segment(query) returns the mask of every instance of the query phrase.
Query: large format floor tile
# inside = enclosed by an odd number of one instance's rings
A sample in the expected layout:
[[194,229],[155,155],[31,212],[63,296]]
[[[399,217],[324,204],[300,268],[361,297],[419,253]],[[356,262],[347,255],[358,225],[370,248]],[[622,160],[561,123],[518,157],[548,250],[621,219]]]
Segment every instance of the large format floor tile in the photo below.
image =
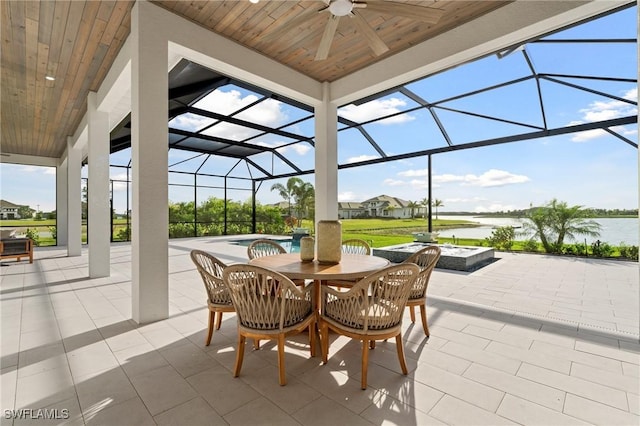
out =
[[[429,287],[428,314],[431,337],[426,339],[420,321],[413,325],[405,311],[403,334],[409,375],[401,374],[394,340],[379,343],[370,353],[367,390],[360,390],[361,344],[343,336],[331,335],[329,363],[310,357],[307,337],[304,333],[287,340],[285,362],[288,385],[279,386],[276,343],[264,341],[256,352],[249,341],[240,378],[232,377],[237,341],[235,313],[225,314],[221,329],[215,332],[210,346],[204,346],[208,314],[203,284],[188,255],[194,247],[212,252],[228,263],[246,262],[246,249],[221,238],[171,240],[169,282],[169,319],[139,326],[131,320],[131,250],[128,244],[113,244],[111,277],[89,280],[86,249],[80,257],[68,258],[62,248],[37,249],[34,264],[8,262],[0,269],[1,359],[3,425],[49,424],[82,425],[335,425],[489,425],[510,424],[545,425],[636,425],[640,423],[639,265],[635,263],[517,254],[497,253],[499,260],[471,274],[435,269]],[[36,420],[25,415],[36,412],[67,413],[65,418]]]

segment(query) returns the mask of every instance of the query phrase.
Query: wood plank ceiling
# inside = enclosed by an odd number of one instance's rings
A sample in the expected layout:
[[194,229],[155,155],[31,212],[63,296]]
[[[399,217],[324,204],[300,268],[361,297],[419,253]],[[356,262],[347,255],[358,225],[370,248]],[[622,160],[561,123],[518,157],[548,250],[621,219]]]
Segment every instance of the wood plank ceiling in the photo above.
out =
[[[59,158],[63,154],[68,136],[73,134],[86,111],[87,93],[98,89],[130,31],[130,16],[134,1],[89,1],[74,0],[38,1],[8,0],[0,1],[2,46],[1,53],[1,138],[0,152],[4,155],[17,154]],[[319,81],[333,81],[503,6],[507,1],[469,1],[449,0],[404,2],[415,5],[440,9],[442,15],[435,24],[365,9],[357,9],[360,15],[390,49],[377,57],[351,18],[344,17],[340,20],[326,60],[313,60],[330,13],[314,13],[325,5],[322,1],[261,1],[255,5],[247,1],[178,1],[158,0],[153,3],[299,71]],[[286,37],[268,38],[280,28],[287,28]],[[47,76],[55,77],[54,81],[46,80]]]

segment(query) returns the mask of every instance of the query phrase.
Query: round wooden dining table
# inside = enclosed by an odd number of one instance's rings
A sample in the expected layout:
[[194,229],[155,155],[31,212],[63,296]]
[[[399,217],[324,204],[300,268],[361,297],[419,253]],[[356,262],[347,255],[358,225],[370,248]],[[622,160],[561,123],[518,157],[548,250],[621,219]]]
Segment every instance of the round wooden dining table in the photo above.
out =
[[389,260],[380,257],[374,256],[354,254],[342,254],[340,263],[336,264],[322,264],[315,260],[311,262],[302,262],[299,253],[287,253],[255,258],[250,260],[249,264],[266,268],[281,273],[291,279],[311,279],[315,281],[342,280],[354,280],[362,278],[389,265]]
[[311,262],[302,262],[299,253],[286,253],[260,257],[249,260],[249,264],[273,270],[282,274],[291,279],[308,279],[313,280],[314,290],[313,307],[315,311],[319,313],[320,288],[323,283],[335,280],[357,280],[390,265],[390,261],[384,258],[374,256],[354,254],[342,254],[340,264],[322,264],[315,260]]
[[302,262],[299,253],[285,253],[255,258],[250,260],[249,264],[273,270],[282,274],[291,279],[313,279],[316,309],[320,294],[320,286],[328,281],[353,280],[358,280],[389,265],[390,261],[384,258],[375,256],[355,254],[342,254],[340,264],[322,264],[315,260],[311,262]]

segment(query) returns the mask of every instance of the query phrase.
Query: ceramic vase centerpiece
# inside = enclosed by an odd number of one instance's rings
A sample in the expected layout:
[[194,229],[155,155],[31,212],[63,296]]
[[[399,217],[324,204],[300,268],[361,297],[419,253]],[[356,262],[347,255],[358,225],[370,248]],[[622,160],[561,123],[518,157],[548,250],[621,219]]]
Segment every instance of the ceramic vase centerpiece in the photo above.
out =
[[342,246],[342,237],[341,222],[338,220],[322,220],[318,222],[316,233],[317,241],[317,259],[320,264],[337,264],[341,262]]
[[314,260],[315,255],[314,251],[315,241],[313,237],[306,236],[300,239],[300,257],[302,262],[310,262]]

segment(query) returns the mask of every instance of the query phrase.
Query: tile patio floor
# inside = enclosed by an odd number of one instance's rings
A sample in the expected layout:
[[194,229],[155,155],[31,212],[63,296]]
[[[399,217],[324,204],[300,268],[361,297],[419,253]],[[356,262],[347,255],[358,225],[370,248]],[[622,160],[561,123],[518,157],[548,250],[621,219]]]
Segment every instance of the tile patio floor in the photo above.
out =
[[[35,263],[6,261],[0,271],[2,425],[45,424],[164,425],[365,425],[376,424],[419,425],[440,424],[479,425],[523,424],[558,425],[578,424],[633,425],[640,424],[639,263],[498,253],[499,260],[471,274],[436,269],[430,282],[428,312],[432,337],[425,339],[419,322],[414,327],[405,314],[404,335],[409,377],[401,376],[393,341],[379,343],[370,356],[368,390],[360,390],[360,345],[334,335],[328,365],[321,365],[319,358],[309,358],[304,334],[286,343],[287,387],[278,386],[275,344],[265,342],[260,351],[247,351],[240,379],[231,376],[235,353],[235,315],[228,314],[209,347],[204,346],[207,314],[204,289],[187,253],[193,248],[208,250],[229,263],[246,262],[246,248],[228,244],[224,238],[170,240],[170,319],[140,327],[131,321],[131,250],[126,243],[111,246],[111,278],[88,279],[87,256],[68,258],[62,249],[37,249]],[[30,417],[42,416],[44,407],[64,418],[68,410],[68,420],[11,419],[11,410],[32,409]]]

